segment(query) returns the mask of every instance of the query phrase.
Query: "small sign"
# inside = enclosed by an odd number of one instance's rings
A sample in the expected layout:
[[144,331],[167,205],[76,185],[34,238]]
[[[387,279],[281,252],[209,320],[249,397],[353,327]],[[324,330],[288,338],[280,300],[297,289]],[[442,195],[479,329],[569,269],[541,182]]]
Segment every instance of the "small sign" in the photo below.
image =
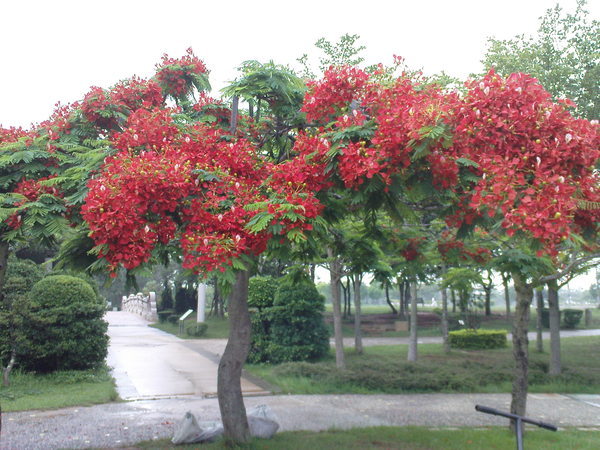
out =
[[188,317],[194,312],[192,309],[190,309],[184,313],[179,319],[179,321],[183,321]]

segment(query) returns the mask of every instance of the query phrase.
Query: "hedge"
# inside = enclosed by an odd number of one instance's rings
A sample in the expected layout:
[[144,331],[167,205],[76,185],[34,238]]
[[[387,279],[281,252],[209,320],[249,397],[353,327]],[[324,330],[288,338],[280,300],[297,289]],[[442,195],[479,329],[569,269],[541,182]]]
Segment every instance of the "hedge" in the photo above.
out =
[[451,347],[465,349],[493,349],[506,347],[507,343],[507,330],[485,330],[466,329],[462,330],[449,332],[449,341]]
[[571,309],[562,310],[563,315],[562,317],[562,321],[564,328],[571,329],[576,328],[579,324],[582,318],[583,314],[583,310]]

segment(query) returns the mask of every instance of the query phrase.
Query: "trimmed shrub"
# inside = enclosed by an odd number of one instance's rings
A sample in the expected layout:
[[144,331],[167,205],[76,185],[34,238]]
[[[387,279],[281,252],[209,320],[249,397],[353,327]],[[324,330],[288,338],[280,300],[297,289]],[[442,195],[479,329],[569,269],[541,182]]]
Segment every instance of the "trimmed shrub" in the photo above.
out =
[[273,300],[273,306],[264,308],[252,315],[252,339],[251,348],[248,360],[253,363],[260,362],[266,362],[277,363],[291,361],[302,361],[315,359],[327,354],[329,347],[329,334],[323,321],[324,299],[310,280],[303,280],[296,283],[287,279],[280,283]]
[[6,366],[10,357],[13,347],[18,348],[22,346],[25,338],[23,330],[24,328],[25,316],[29,306],[27,294],[33,285],[44,277],[44,273],[42,268],[32,261],[27,259],[19,259],[11,257],[8,262],[3,289],[4,299],[0,303],[0,362],[2,366]]
[[172,314],[167,317],[167,321],[172,324],[177,324],[181,315],[177,314]]
[[261,277],[260,275],[249,279],[248,296],[248,303],[249,307],[256,308],[260,310],[272,307],[279,283],[278,279],[268,276]]
[[209,326],[205,323],[194,323],[196,324],[189,325],[186,329],[186,331],[187,335],[195,337],[201,337],[205,335],[208,327]]
[[465,349],[487,349],[504,348],[507,344],[507,332],[504,330],[485,330],[465,329],[456,331],[449,332],[449,341],[451,347]]
[[42,372],[50,372],[58,370],[76,370],[94,368],[104,363],[108,348],[107,323],[102,319],[104,314],[104,305],[87,282],[79,278],[65,275],[56,275],[44,278],[35,284],[29,294],[30,304],[25,328],[26,342],[19,350],[19,365],[27,370]]
[[563,327],[568,329],[572,329],[576,328],[579,324],[583,316],[583,310],[571,309],[562,309],[563,314],[562,319]]
[[164,309],[166,310],[159,311],[157,312],[158,318],[160,323],[164,323],[167,322],[169,317],[174,314],[174,310],[170,309]]

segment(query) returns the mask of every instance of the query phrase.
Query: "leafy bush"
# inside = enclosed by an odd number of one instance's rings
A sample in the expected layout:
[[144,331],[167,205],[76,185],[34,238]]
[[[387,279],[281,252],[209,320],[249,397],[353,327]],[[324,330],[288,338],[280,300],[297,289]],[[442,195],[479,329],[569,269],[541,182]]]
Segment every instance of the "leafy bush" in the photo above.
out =
[[186,331],[187,335],[197,337],[201,337],[205,335],[208,327],[209,326],[205,323],[194,323],[196,324],[189,325],[186,329]]
[[0,305],[0,365],[6,366],[10,357],[13,347],[19,348],[22,345],[24,338],[23,328],[25,319],[25,315],[28,308],[28,301],[27,294],[31,288],[35,283],[43,278],[44,273],[40,266],[29,260],[23,259],[10,258],[5,276],[5,281],[3,289],[4,298]]
[[167,322],[169,317],[174,314],[174,310],[170,309],[166,309],[157,312],[158,318],[160,323],[164,323]]
[[172,324],[177,324],[179,320],[180,316],[179,314],[171,314],[167,316],[167,321]]
[[278,287],[271,307],[265,307],[252,315],[252,342],[248,361],[253,362],[267,362],[276,363],[288,361],[303,361],[318,358],[326,354],[329,348],[329,339],[328,332],[323,321],[324,299],[318,292],[312,281],[306,279],[296,283],[286,278]]
[[165,281],[163,285],[163,290],[160,296],[160,301],[158,304],[158,310],[172,311],[173,305],[174,304],[172,292],[169,281]]
[[30,304],[25,328],[26,342],[19,350],[19,365],[27,370],[42,372],[50,372],[58,370],[78,370],[98,367],[104,363],[108,346],[107,325],[102,318],[104,314],[104,304],[97,296],[91,286],[82,279],[65,275],[57,275],[44,278],[35,284],[29,294]]
[[483,330],[465,329],[463,330],[453,331],[449,333],[449,341],[451,347],[465,349],[493,349],[506,347],[507,343],[507,332],[504,330]]
[[249,280],[248,295],[248,306],[256,308],[260,310],[272,307],[278,286],[278,279],[269,276],[261,277],[257,276],[252,278]]
[[568,329],[572,329],[576,328],[579,324],[583,316],[583,311],[575,309],[562,309],[563,314],[562,321],[564,327]]

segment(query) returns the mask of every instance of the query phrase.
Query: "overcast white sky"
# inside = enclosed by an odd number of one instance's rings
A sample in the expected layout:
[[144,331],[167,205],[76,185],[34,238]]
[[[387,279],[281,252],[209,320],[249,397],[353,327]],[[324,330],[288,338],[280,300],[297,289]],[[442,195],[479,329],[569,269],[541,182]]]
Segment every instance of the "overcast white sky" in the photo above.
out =
[[[236,76],[235,68],[242,62],[249,59],[295,65],[298,57],[307,52],[316,59],[318,51],[313,45],[321,36],[336,41],[343,33],[359,34],[367,50],[365,54],[368,63],[382,62],[391,65],[393,54],[404,56],[410,68],[423,68],[427,74],[442,71],[461,78],[480,70],[487,37],[508,38],[520,33],[533,33],[546,9],[554,6],[557,0],[398,0],[394,1],[372,0],[304,0],[297,2],[270,0],[237,1],[166,0],[159,2],[152,0],[6,0],[2,6],[2,22],[0,26],[0,125],[27,127],[48,117],[57,101],[65,103],[82,98],[90,86],[109,87],[117,81],[135,74],[149,78],[164,52],[180,57],[190,45],[210,69],[212,86],[219,89]],[[595,18],[600,14],[600,2],[591,1],[589,7]],[[575,0],[560,0],[564,9],[574,11]]]

